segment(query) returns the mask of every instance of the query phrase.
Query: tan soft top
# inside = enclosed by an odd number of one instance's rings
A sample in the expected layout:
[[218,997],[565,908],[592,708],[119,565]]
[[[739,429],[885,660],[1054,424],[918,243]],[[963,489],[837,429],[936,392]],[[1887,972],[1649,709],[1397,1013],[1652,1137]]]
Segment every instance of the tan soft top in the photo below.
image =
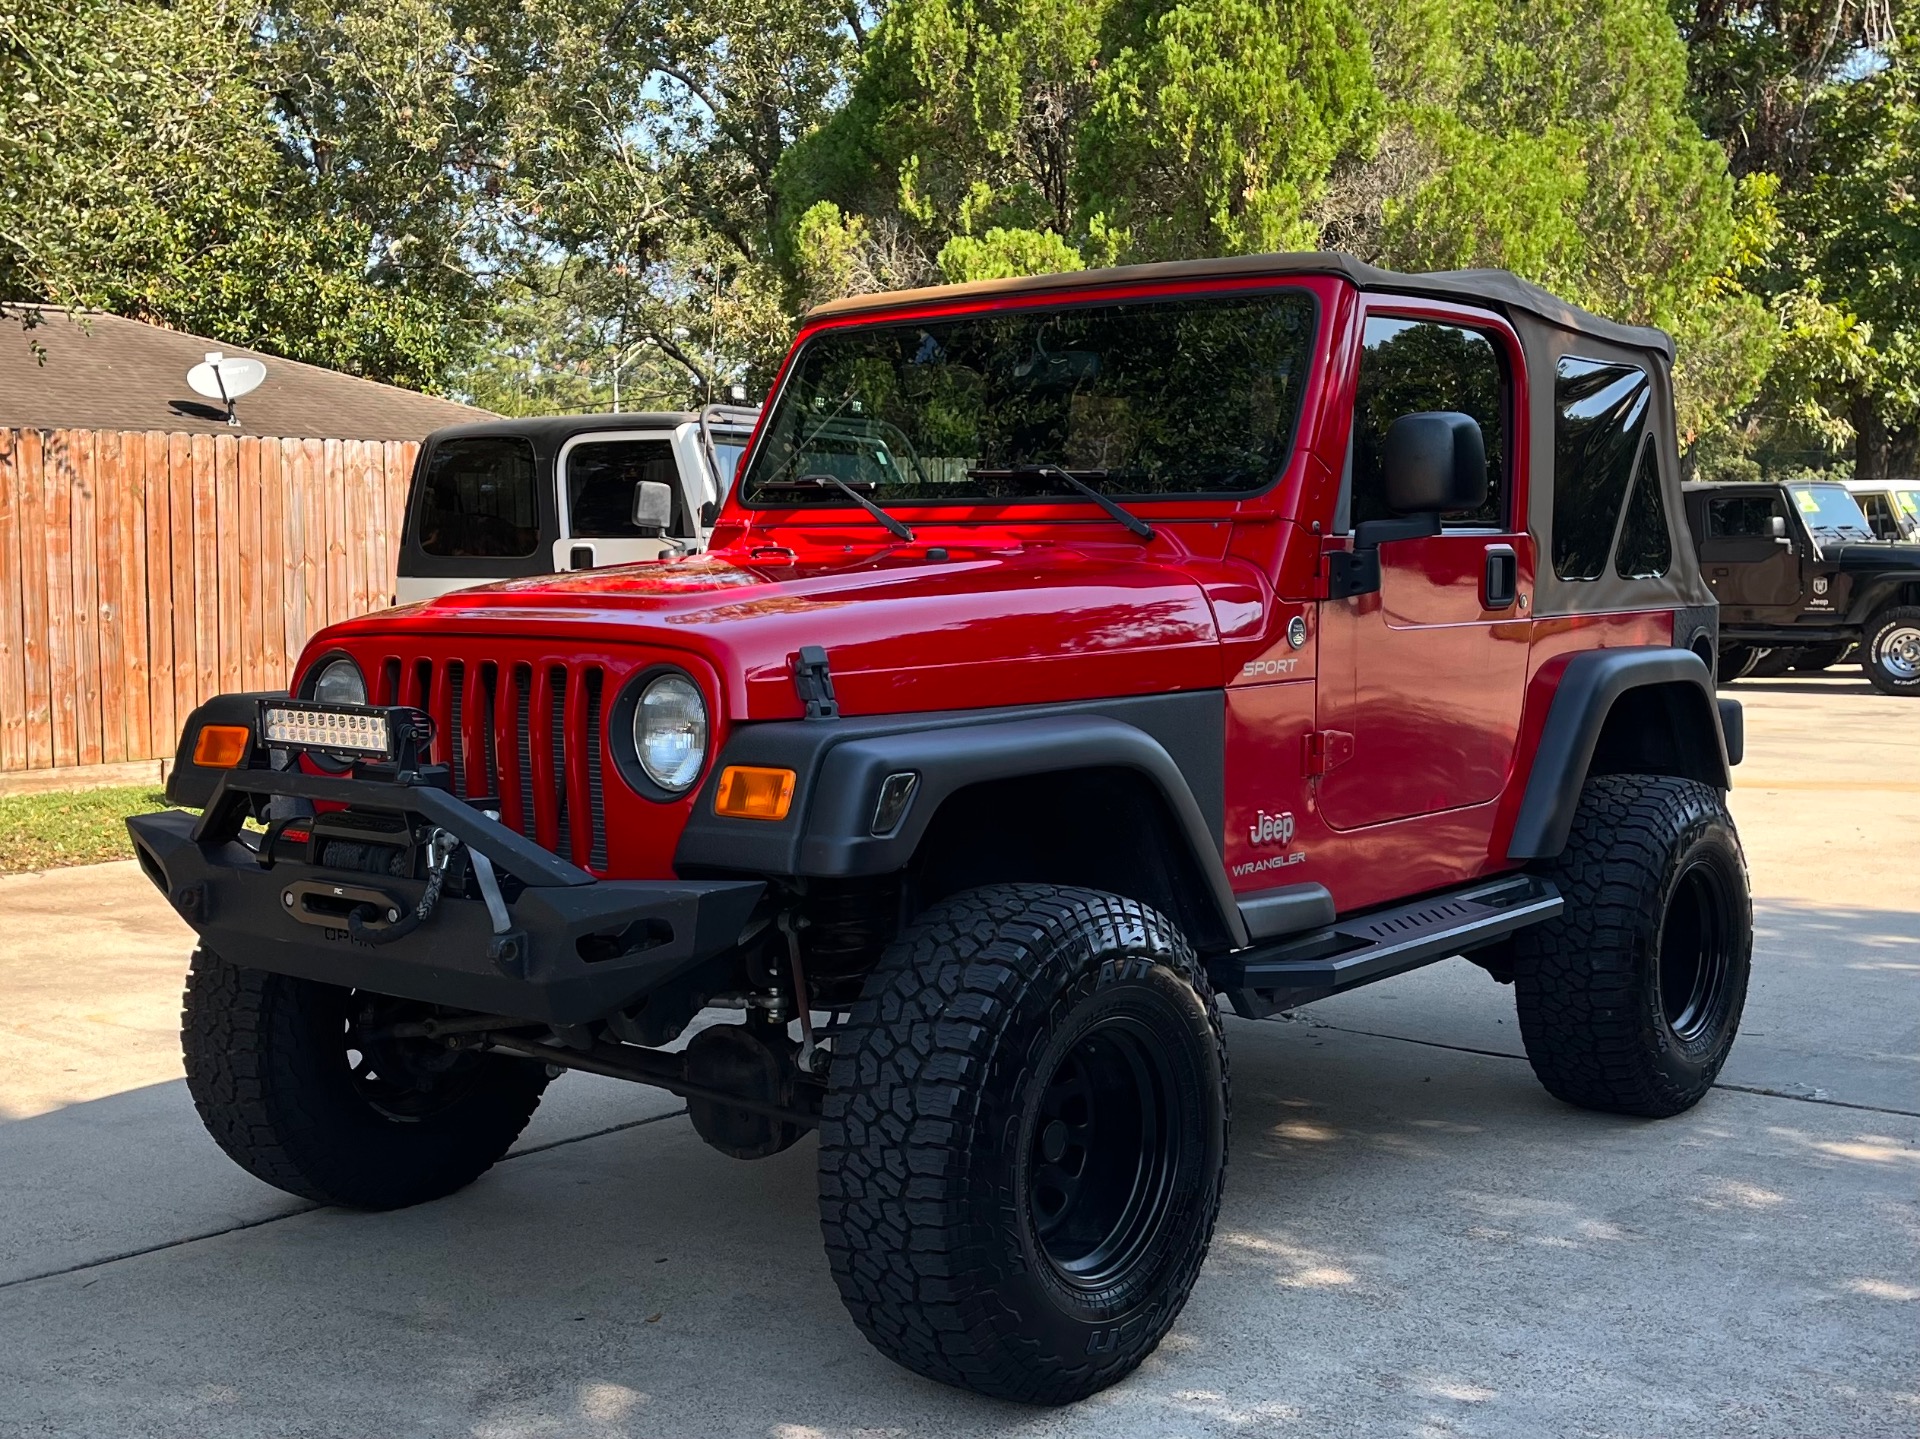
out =
[[1521,311],[1561,328],[1627,346],[1659,352],[1671,364],[1675,353],[1672,339],[1660,329],[1624,324],[1591,314],[1506,271],[1485,269],[1405,274],[1374,267],[1343,254],[1330,252],[1255,255],[1161,263],[978,282],[854,296],[820,305],[808,313],[807,320],[844,316],[914,304],[1027,294],[1070,293],[1101,287],[1147,281],[1240,278],[1283,275],[1329,274],[1345,278],[1363,290],[1378,290]]

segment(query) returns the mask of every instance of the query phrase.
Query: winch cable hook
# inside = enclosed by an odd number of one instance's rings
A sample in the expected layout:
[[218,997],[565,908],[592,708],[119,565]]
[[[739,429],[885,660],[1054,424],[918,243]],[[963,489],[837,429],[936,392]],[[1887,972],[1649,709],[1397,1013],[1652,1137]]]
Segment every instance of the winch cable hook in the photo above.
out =
[[462,840],[443,828],[435,827],[429,835],[425,855],[428,877],[426,887],[414,909],[401,920],[382,928],[375,928],[366,922],[366,917],[374,912],[370,905],[357,906],[347,917],[348,932],[353,941],[376,946],[390,944],[412,933],[431,917],[439,903],[453,854],[461,847]]

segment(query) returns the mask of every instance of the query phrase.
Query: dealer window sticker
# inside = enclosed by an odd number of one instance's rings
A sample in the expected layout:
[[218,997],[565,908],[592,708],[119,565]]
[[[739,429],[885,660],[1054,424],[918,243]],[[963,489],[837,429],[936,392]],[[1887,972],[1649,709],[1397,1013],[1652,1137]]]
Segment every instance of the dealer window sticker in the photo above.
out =
[[1809,515],[1817,515],[1820,509],[1817,497],[1810,490],[1797,490],[1793,492],[1798,505],[1802,512]]

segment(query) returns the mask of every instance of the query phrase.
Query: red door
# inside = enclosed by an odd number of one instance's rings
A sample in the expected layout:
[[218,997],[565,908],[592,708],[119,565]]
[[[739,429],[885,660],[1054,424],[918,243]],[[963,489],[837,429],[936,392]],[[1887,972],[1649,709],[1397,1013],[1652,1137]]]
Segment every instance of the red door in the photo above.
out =
[[1347,830],[1487,803],[1502,794],[1515,757],[1532,627],[1526,617],[1534,564],[1533,543],[1524,528],[1525,372],[1517,340],[1499,319],[1456,307],[1374,302],[1367,311],[1339,528],[1384,517],[1378,443],[1398,415],[1439,410],[1465,412],[1479,421],[1489,457],[1489,499],[1478,512],[1443,517],[1442,534],[1382,544],[1379,591],[1321,604],[1315,750],[1309,769],[1320,769],[1317,808],[1328,826]]

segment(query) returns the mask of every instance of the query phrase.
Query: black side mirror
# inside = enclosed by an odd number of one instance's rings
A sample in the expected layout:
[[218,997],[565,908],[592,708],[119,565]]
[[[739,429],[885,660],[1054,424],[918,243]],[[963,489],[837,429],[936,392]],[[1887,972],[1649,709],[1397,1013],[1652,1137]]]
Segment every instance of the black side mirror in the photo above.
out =
[[1347,598],[1380,590],[1380,544],[1440,534],[1442,513],[1475,510],[1487,500],[1488,484],[1484,439],[1476,420],[1460,412],[1423,412],[1400,416],[1391,424],[1384,439],[1381,458],[1386,502],[1397,518],[1365,521],[1355,527],[1351,550],[1330,554],[1329,597]]
[[672,491],[668,484],[657,481],[639,481],[635,486],[632,514],[632,524],[645,535],[654,536],[663,535],[672,522]]
[[1457,412],[1427,412],[1404,415],[1395,420],[1386,433],[1382,453],[1386,502],[1391,509],[1402,515],[1431,514],[1475,510],[1485,502],[1488,491],[1485,445],[1479,425],[1471,416]]

